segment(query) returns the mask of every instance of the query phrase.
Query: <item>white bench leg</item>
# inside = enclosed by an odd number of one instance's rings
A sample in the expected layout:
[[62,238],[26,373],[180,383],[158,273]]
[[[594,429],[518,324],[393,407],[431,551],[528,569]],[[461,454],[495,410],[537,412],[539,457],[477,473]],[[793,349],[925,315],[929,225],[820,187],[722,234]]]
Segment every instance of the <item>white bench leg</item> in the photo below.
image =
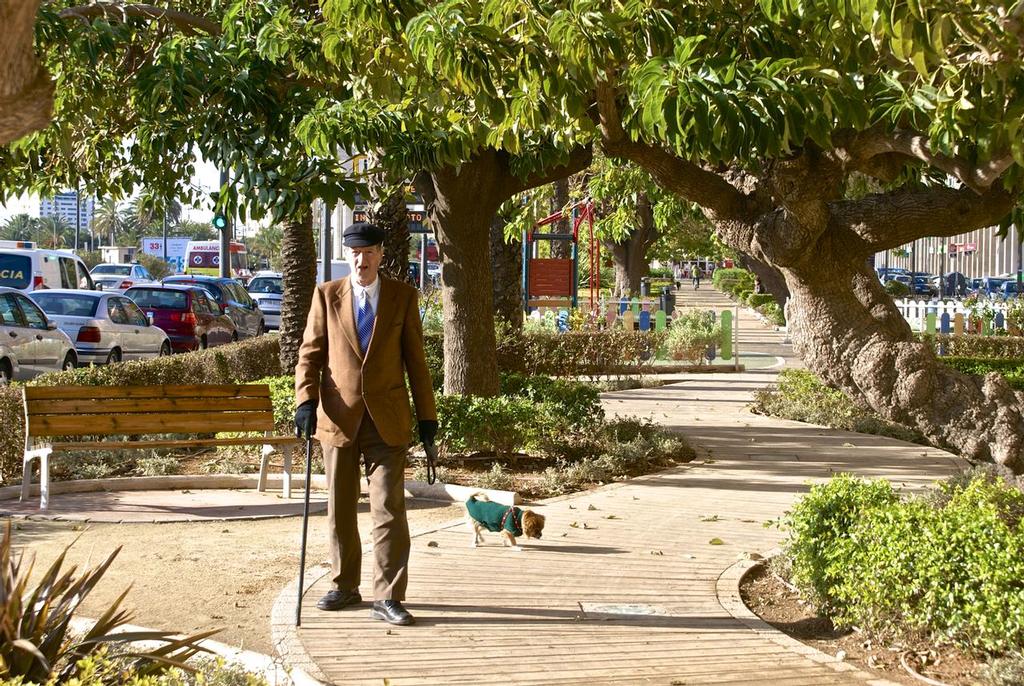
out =
[[272,445],[263,445],[262,450],[261,463],[257,488],[258,492],[265,492],[267,484],[269,463],[270,457],[276,450]]
[[47,451],[40,455],[40,509],[44,511],[48,509],[49,495],[49,471],[48,466],[50,453]]
[[286,500],[291,498],[292,477],[292,464],[293,448],[290,446],[282,446],[283,468],[283,496]]
[[25,450],[23,460],[23,474],[21,494],[21,500],[26,501],[30,498],[31,482],[31,467],[32,461],[38,458],[40,462],[40,510],[46,510],[48,506],[49,496],[49,457],[52,451],[51,447],[43,447]]

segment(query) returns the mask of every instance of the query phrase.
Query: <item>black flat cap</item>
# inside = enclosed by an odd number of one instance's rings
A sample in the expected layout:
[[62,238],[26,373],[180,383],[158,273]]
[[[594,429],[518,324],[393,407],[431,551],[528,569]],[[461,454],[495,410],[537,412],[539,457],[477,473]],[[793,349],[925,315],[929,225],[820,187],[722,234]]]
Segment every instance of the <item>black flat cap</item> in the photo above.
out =
[[384,230],[373,224],[364,222],[358,222],[351,225],[344,230],[342,244],[347,247],[367,247],[382,244],[385,239],[385,234]]

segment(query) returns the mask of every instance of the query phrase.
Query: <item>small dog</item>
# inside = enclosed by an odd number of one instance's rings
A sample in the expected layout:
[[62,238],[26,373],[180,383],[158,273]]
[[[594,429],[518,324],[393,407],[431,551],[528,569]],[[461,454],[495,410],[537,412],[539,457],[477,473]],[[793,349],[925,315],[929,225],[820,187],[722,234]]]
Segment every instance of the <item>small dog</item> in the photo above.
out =
[[467,522],[473,534],[472,547],[476,547],[484,542],[482,531],[486,529],[493,532],[501,532],[505,546],[510,546],[515,550],[523,550],[516,543],[516,536],[524,535],[528,538],[541,539],[545,517],[532,511],[491,502],[484,493],[476,493],[468,498],[465,504],[467,511]]

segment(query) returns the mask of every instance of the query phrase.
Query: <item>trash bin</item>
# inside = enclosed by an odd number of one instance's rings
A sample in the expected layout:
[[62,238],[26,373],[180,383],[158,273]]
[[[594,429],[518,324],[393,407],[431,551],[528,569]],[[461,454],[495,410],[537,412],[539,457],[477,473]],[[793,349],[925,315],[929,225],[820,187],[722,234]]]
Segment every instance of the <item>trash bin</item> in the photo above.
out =
[[640,281],[640,297],[647,297],[651,294],[649,293],[650,287],[650,283],[647,277],[642,277]]
[[660,308],[665,312],[666,316],[672,315],[674,308],[674,298],[672,294],[672,287],[664,287],[661,289],[660,300]]

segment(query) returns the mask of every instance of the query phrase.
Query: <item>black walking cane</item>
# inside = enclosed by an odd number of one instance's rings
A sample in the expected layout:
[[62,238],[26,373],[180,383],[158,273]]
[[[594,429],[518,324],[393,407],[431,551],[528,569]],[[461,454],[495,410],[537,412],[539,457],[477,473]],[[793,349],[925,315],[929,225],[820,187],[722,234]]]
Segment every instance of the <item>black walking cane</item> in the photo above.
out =
[[[304,497],[302,530],[300,554],[300,566],[298,584],[296,610],[295,627],[301,626],[301,606],[304,583],[304,574],[307,540],[311,479],[312,434],[307,428],[306,443],[305,492]],[[301,437],[301,430],[297,428],[297,434]]]

